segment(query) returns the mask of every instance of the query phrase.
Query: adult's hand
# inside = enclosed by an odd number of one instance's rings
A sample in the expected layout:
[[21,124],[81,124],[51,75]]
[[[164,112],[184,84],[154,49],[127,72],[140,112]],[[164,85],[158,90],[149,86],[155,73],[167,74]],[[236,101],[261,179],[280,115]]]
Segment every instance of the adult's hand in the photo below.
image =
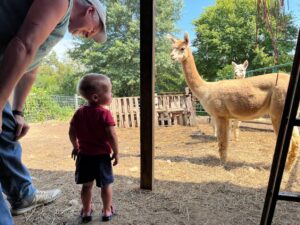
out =
[[16,140],[18,140],[25,136],[27,134],[30,127],[29,126],[26,122],[23,116],[18,115],[14,115],[16,123]]

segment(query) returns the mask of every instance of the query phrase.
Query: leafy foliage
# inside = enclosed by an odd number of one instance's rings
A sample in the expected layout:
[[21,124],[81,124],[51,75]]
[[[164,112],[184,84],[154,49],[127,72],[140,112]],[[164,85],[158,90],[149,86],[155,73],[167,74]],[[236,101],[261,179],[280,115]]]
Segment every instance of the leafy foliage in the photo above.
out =
[[223,69],[219,70],[218,69],[217,76],[217,80],[232,79],[233,79],[234,75],[232,65],[226,65]]
[[47,56],[39,68],[39,74],[35,83],[35,89],[33,89],[33,94],[37,90],[42,89],[49,94],[75,95],[73,94],[76,93],[76,88],[77,82],[79,78],[82,74],[84,69],[79,65],[81,64],[70,59],[65,59],[62,61],[59,60],[55,52],[53,52],[48,56]]
[[[273,56],[274,52],[270,35],[263,23],[257,24],[260,28],[260,35],[257,43],[256,40],[256,0],[216,0],[216,5],[207,8],[205,12],[194,22],[196,29],[196,39],[193,44],[196,48],[195,55],[196,63],[199,70],[204,77],[209,80],[214,80],[218,71],[234,62],[241,63],[247,58],[250,64],[249,69],[251,69],[273,65],[274,63]],[[292,56],[288,54],[293,50],[295,43],[292,41],[295,40],[297,29],[292,23],[292,15],[286,15],[285,18],[287,22],[287,33],[279,32],[278,37],[283,40],[278,43],[279,59],[278,64],[289,62],[292,60]]]

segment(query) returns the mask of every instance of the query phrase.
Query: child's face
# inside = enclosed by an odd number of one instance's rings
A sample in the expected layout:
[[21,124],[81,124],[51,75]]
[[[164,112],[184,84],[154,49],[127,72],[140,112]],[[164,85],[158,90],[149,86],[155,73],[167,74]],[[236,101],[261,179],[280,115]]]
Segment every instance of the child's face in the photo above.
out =
[[100,92],[92,94],[88,99],[89,103],[89,104],[94,105],[105,105],[107,106],[111,104],[112,98],[112,85],[110,81],[110,80],[103,82],[100,84],[98,84],[102,86],[99,91]]
[[110,81],[108,81],[107,84],[107,89],[106,91],[102,93],[102,101],[103,103],[101,104],[106,105],[110,105],[112,101],[112,85]]

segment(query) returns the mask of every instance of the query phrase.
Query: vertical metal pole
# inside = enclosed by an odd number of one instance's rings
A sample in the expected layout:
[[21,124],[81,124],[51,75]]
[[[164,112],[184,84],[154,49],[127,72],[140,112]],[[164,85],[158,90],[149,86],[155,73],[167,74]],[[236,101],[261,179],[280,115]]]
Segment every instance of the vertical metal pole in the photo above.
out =
[[152,190],[154,178],[153,174],[154,168],[154,64],[155,60],[154,55],[154,12],[155,0],[141,0],[140,3],[140,83],[140,104],[141,108],[140,113],[141,118],[140,135],[141,158],[140,163],[141,163],[140,186],[143,189],[148,189]]

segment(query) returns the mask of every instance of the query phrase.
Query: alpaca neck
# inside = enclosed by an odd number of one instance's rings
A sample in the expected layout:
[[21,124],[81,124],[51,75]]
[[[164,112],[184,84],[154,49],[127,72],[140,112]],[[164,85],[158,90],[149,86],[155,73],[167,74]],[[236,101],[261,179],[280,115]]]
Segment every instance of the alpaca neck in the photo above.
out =
[[197,70],[192,52],[190,48],[188,48],[188,55],[186,59],[182,61],[183,70],[184,72],[186,81],[191,90],[194,91],[195,89],[205,85],[206,83],[201,77]]

